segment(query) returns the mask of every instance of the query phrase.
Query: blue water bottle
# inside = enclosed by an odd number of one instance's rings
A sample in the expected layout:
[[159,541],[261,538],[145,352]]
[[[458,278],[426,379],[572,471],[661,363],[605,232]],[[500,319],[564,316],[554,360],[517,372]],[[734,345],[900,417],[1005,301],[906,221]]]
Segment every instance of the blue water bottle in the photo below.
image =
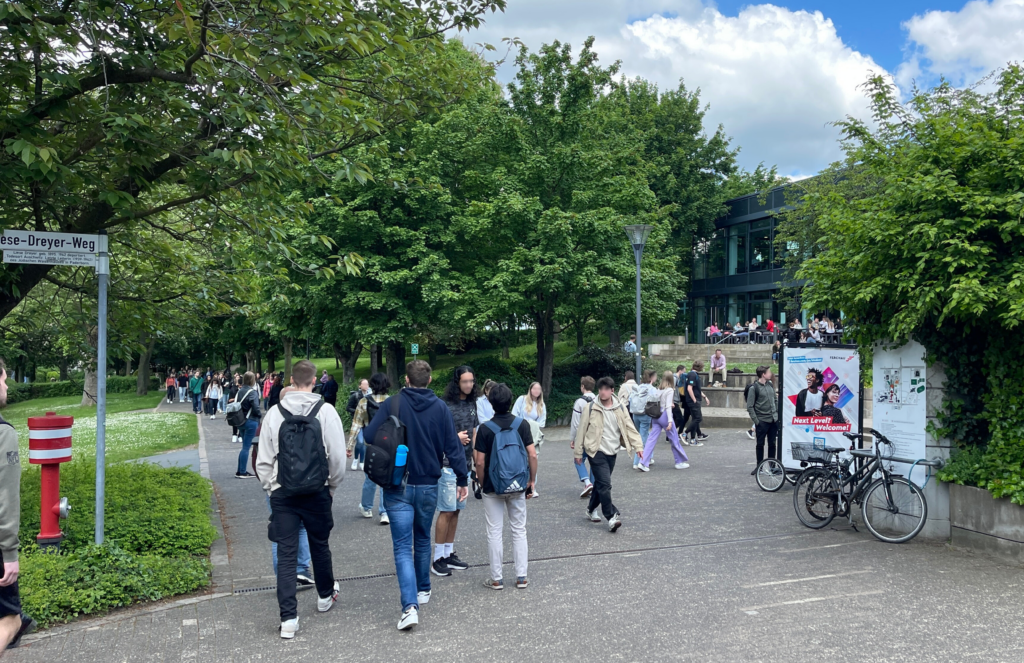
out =
[[401,484],[405,471],[405,467],[407,462],[408,448],[404,445],[399,445],[397,449],[395,464],[395,471],[393,477],[392,485],[397,486]]

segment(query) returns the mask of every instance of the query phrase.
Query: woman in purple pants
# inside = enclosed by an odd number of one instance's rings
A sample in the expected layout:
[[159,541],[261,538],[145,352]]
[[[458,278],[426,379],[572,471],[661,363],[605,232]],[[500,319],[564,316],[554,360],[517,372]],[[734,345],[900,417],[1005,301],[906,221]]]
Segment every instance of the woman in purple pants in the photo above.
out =
[[638,469],[644,472],[648,472],[653,452],[660,434],[664,430],[672,448],[676,469],[685,469],[689,467],[688,458],[679,441],[679,436],[671,415],[673,396],[675,388],[675,375],[670,371],[665,371],[658,392],[658,399],[661,405],[661,414],[659,418],[652,420],[651,430],[646,441]]

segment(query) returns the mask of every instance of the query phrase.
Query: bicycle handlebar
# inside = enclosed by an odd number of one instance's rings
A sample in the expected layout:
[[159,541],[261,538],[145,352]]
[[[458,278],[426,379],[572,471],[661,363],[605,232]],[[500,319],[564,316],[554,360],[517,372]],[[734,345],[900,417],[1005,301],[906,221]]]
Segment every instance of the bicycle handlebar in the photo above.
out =
[[[912,459],[905,459],[893,457],[885,457],[882,460],[913,465],[913,464],[936,468],[941,468],[946,464],[942,460],[937,458],[929,460],[920,459],[916,460]],[[876,455],[874,450],[867,450],[855,449],[848,452],[854,456],[866,458],[874,458]]]

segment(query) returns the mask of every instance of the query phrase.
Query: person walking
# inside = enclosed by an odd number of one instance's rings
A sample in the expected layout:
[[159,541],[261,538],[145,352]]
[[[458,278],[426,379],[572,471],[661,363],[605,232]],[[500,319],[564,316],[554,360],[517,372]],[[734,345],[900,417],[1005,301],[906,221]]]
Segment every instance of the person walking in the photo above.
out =
[[[511,413],[515,417],[523,418],[530,425],[533,444],[533,452],[539,455],[539,449],[543,445],[544,437],[543,431],[546,426],[546,407],[544,402],[542,386],[539,382],[533,382],[525,395],[518,397]],[[532,498],[540,497],[536,485],[537,476],[535,472]]]
[[[351,393],[346,406],[346,410],[353,418],[353,423],[357,408],[362,399],[369,397],[373,393],[368,380],[364,379],[360,381],[359,388]],[[352,439],[352,436],[350,432],[349,446],[354,448],[354,453],[350,454],[352,459],[350,469],[353,470],[361,469],[363,463],[365,458],[365,441],[361,438]],[[373,410],[367,418],[367,422],[371,420],[376,411],[375,405],[381,401],[375,401],[369,404]],[[388,389],[390,389],[390,381],[388,381],[388,386],[385,390],[385,397]],[[372,510],[372,495],[369,503]]]
[[[287,392],[281,402],[268,411],[262,426],[256,467],[263,487],[270,497],[272,513],[268,533],[270,539],[278,544],[277,594],[281,623],[280,637],[291,640],[298,629],[296,584],[299,530],[304,525],[308,537],[315,584],[318,596],[317,608],[319,612],[328,612],[337,600],[340,587],[334,578],[329,538],[334,525],[332,513],[333,495],[343,479],[345,438],[341,419],[334,408],[326,407],[319,395],[312,393],[316,379],[314,363],[301,359],[292,369],[293,391]],[[279,464],[279,458],[288,459],[288,464]],[[314,448],[307,448],[311,435]]]
[[346,410],[349,415],[354,415],[355,410],[358,405],[360,399],[364,398],[371,393],[368,380],[366,379],[362,379],[359,384],[359,388],[356,390],[350,393],[346,406]]
[[637,383],[635,379],[635,374],[631,369],[624,372],[624,381],[620,386],[617,396],[620,402],[626,403],[633,392],[637,387]]
[[242,379],[242,385],[236,397],[237,402],[241,402],[241,410],[246,416],[245,422],[240,428],[242,447],[238,456],[235,477],[240,479],[255,478],[257,475],[247,472],[247,463],[250,449],[258,426],[260,422],[260,412],[259,393],[255,386],[255,375],[251,372],[246,372]]
[[[451,570],[466,570],[469,566],[459,558],[454,549],[454,541],[461,511],[466,507],[466,500],[456,499],[457,484],[451,458],[446,457],[443,462],[442,474],[438,484],[437,518],[435,526],[435,543],[432,567],[433,574],[444,577],[451,575]],[[475,377],[471,367],[463,365],[456,368],[444,394],[444,401],[451,413],[456,431],[462,444],[465,466],[472,468],[473,443],[479,423],[476,404],[478,393],[475,382]],[[479,477],[474,476],[473,480],[479,483]]]
[[189,381],[189,393],[192,400],[193,411],[196,415],[201,413],[201,402],[204,386],[204,381],[199,370],[195,370],[193,377]]
[[[484,586],[494,590],[503,590],[503,522],[507,514],[512,537],[512,547],[517,589],[525,589],[528,584],[528,546],[526,530],[527,510],[526,501],[532,497],[537,471],[537,455],[532,435],[533,427],[520,416],[508,413],[513,392],[504,384],[496,384],[491,391],[491,400],[495,413],[493,418],[481,425],[474,444],[474,458],[476,474],[482,486],[484,511],[490,566],[489,578],[484,581]],[[511,486],[508,491],[498,494],[491,478],[491,469],[494,462],[496,439],[501,431],[513,431],[523,449],[530,480],[519,490],[513,490]],[[514,459],[518,454],[504,449],[498,453],[502,459],[505,453],[512,453]]]
[[187,369],[183,369],[177,376],[177,383],[178,399],[179,403],[184,403],[189,396],[188,393],[189,377]]
[[708,397],[701,392],[701,380],[699,373],[703,368],[703,361],[695,361],[692,365],[691,371],[687,374],[685,384],[685,395],[686,403],[690,411],[690,419],[684,430],[685,435],[690,436],[692,445],[701,446],[701,440],[707,437],[700,432],[700,425],[702,418],[702,399],[704,404],[710,405]]
[[322,383],[321,390],[321,394],[325,402],[332,406],[336,406],[339,385],[332,374],[327,374],[327,381]]
[[[225,390],[225,394],[228,403],[235,402],[242,384],[242,377],[236,374],[232,382]],[[241,427],[232,426],[232,443],[236,443],[241,442]]]
[[[657,371],[653,369],[644,369],[641,384],[639,384],[633,394],[633,400],[640,404],[638,409],[644,409],[647,402],[657,399],[657,391],[653,384],[657,379]],[[631,408],[633,420],[642,441],[646,441],[652,425],[652,417],[643,411],[636,411]],[[638,469],[642,453],[634,453],[633,458],[633,469]]]
[[207,405],[211,420],[215,419],[217,410],[223,393],[219,378],[213,378],[208,385],[206,393]]
[[[6,649],[17,647],[24,635],[35,629],[36,622],[22,612],[18,580],[20,572],[19,551],[19,536],[21,509],[21,464],[17,429],[0,416],[0,561],[4,573],[0,577],[0,657]],[[8,390],[5,362],[0,358],[0,408],[6,407]]]
[[173,371],[169,371],[165,380],[166,394],[166,398],[167,404],[172,404],[176,393],[176,379]]
[[[356,469],[356,463],[362,470],[365,454],[365,440],[363,432],[365,427],[375,416],[381,403],[387,399],[391,384],[386,374],[374,373],[368,382],[371,393],[360,399],[353,415],[346,455],[353,458],[353,465],[351,469]],[[363,518],[371,518],[375,495],[379,487],[368,476],[364,476],[359,509]],[[379,508],[379,523],[384,526],[390,523],[382,493]]]
[[489,395],[491,390],[497,383],[489,378],[484,383],[481,395],[477,400],[478,419],[481,425],[494,417],[494,410],[489,401]]
[[431,593],[431,543],[430,530],[438,500],[438,484],[442,474],[442,459],[448,458],[456,479],[456,501],[465,501],[468,495],[468,475],[463,444],[458,434],[450,410],[428,387],[431,381],[431,367],[426,361],[414,360],[406,365],[406,388],[382,403],[373,419],[362,431],[367,444],[374,444],[378,430],[391,415],[391,399],[398,399],[397,410],[405,432],[405,443],[408,448],[406,480],[399,486],[384,490],[384,502],[391,521],[390,526],[402,611],[397,627],[402,631],[419,624],[419,607],[429,601]]
[[[690,417],[690,413],[685,401],[684,395],[685,367],[683,364],[678,364],[674,376],[674,384],[672,404],[672,419],[677,433],[683,430],[687,422]],[[685,438],[681,438],[682,445],[687,445],[688,443]],[[645,442],[647,438],[642,438]]]
[[272,407],[276,405],[280,402],[280,398],[281,392],[284,387],[283,382],[283,373],[277,373],[274,378],[267,401],[267,412]]
[[594,476],[594,486],[587,509],[587,518],[593,522],[601,522],[596,510],[599,505],[608,523],[609,532],[615,533],[622,525],[621,514],[612,501],[611,477],[619,449],[624,447],[629,455],[641,452],[643,448],[637,431],[625,408],[614,396],[614,381],[608,377],[602,377],[597,382],[597,400],[588,404],[581,416],[579,428],[576,433],[574,455],[577,466],[582,466],[584,454],[588,459]]
[[[580,383],[581,396],[574,403],[570,424],[570,448],[575,450],[576,442],[576,436],[583,413],[596,398],[593,392],[596,382],[591,376],[583,376]],[[591,495],[593,490],[593,470],[592,465],[589,473],[582,463],[576,462],[574,466],[580,479],[584,486],[579,498],[585,498]]]
[[653,420],[652,426],[645,444],[638,469],[645,473],[650,471],[649,465],[659,436],[664,429],[671,446],[675,462],[675,468],[679,470],[689,468],[688,457],[680,444],[678,430],[670,413],[673,406],[673,397],[677,392],[675,385],[677,377],[670,371],[666,371],[662,377],[657,394],[661,412],[659,417]]
[[270,393],[274,383],[275,378],[274,374],[271,372],[264,375],[262,383],[263,410],[267,410],[269,407],[269,403]]

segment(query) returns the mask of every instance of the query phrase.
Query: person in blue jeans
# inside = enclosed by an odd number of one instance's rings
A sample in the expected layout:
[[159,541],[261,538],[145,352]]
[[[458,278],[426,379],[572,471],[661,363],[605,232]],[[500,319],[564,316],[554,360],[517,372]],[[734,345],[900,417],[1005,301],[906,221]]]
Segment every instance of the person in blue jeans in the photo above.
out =
[[[656,391],[653,385],[657,378],[657,371],[653,369],[645,369],[643,373],[641,384],[636,388],[639,390],[641,399],[645,401],[656,399]],[[649,415],[641,413],[640,414],[634,413],[632,416],[634,423],[638,430],[642,441],[646,441],[650,431],[652,423],[652,419]],[[633,468],[637,469],[640,463],[640,454],[634,454],[633,463]]]
[[[590,376],[582,376],[580,385],[581,395],[574,403],[570,426],[570,448],[575,449],[575,436],[584,410],[596,397],[593,391],[597,382]],[[594,480],[592,468],[588,473],[586,464],[574,464],[574,467],[584,487],[580,495],[581,499],[587,497],[592,493]]]
[[247,467],[250,451],[260,420],[260,411],[259,394],[255,387],[255,375],[251,372],[247,372],[243,377],[243,384],[235,399],[242,404],[242,410],[246,415],[245,423],[240,428],[242,435],[242,447],[238,456],[238,462],[235,477],[240,479],[257,477],[253,474],[248,472]]
[[[368,382],[369,394],[358,399],[357,404],[353,412],[346,453],[349,458],[355,457],[362,461],[365,456],[365,438],[363,432],[364,427],[372,420],[382,402],[386,400],[391,386],[389,378],[384,373],[374,373]],[[361,515],[365,518],[371,518],[375,495],[379,487],[371,481],[368,477],[364,477],[359,508]],[[386,525],[390,522],[382,493],[379,511],[381,525]]]
[[405,443],[408,448],[406,476],[401,485],[384,489],[384,501],[388,515],[402,608],[398,629],[407,630],[418,624],[419,606],[427,603],[431,595],[431,574],[432,549],[430,532],[438,498],[438,482],[442,474],[442,458],[446,456],[456,476],[457,499],[465,501],[468,496],[468,474],[464,449],[456,430],[450,409],[428,388],[431,378],[431,367],[426,361],[416,360],[406,365],[406,388],[382,403],[376,414],[363,431],[365,443],[373,446],[379,428],[390,416],[392,399],[398,399],[398,415],[405,429]]

